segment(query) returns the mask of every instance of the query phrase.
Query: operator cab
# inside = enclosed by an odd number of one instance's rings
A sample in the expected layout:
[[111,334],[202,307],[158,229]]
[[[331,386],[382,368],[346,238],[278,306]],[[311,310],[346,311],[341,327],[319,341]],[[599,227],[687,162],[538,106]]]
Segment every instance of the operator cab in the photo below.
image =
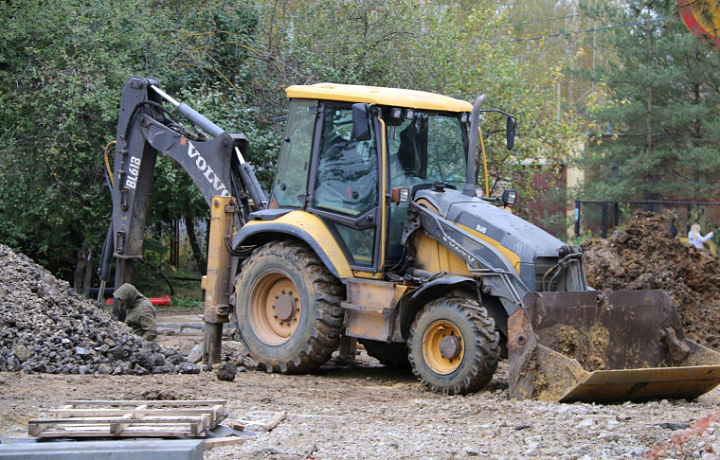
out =
[[403,249],[400,243],[412,189],[443,183],[446,188],[461,189],[465,186],[470,104],[456,99],[414,91],[344,85],[313,85],[288,88],[291,104],[284,138],[270,200],[270,208],[300,209],[313,214],[323,220],[344,252],[354,270],[379,274],[402,259]]

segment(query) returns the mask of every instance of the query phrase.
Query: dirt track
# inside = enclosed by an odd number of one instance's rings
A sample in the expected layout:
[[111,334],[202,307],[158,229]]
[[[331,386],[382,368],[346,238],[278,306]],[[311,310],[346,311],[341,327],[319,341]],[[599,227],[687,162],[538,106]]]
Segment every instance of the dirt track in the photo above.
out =
[[[487,389],[471,396],[445,397],[428,392],[409,374],[388,370],[363,353],[352,367],[326,370],[315,375],[289,376],[250,371],[239,373],[234,382],[218,381],[212,372],[193,375],[100,376],[0,373],[0,438],[27,437],[27,420],[43,416],[48,409],[57,408],[69,399],[226,399],[231,418],[243,419],[252,411],[287,411],[287,416],[273,431],[244,435],[249,440],[240,446],[220,447],[207,452],[205,459],[238,458],[269,459],[453,459],[457,458],[556,459],[598,459],[637,458],[648,450],[659,449],[675,435],[691,431],[698,420],[716,412],[720,399],[719,388],[694,402],[672,401],[617,405],[565,404],[507,400],[507,381],[502,369]],[[684,455],[674,454],[647,458],[716,458],[712,452],[720,452],[720,424],[711,424],[710,429],[698,434],[696,429],[684,445]],[[178,342],[178,337],[166,337],[166,341]]]

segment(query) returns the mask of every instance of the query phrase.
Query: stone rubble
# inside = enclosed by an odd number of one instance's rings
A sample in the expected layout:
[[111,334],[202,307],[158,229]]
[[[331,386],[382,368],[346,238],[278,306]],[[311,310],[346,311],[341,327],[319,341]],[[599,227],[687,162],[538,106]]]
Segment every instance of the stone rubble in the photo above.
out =
[[147,342],[133,334],[128,327],[112,318],[108,311],[76,293],[67,282],[58,280],[47,271],[22,254],[15,254],[8,246],[0,245],[0,371],[19,371],[58,374],[126,374],[199,373],[198,366],[187,361],[179,352],[166,350],[156,343]]

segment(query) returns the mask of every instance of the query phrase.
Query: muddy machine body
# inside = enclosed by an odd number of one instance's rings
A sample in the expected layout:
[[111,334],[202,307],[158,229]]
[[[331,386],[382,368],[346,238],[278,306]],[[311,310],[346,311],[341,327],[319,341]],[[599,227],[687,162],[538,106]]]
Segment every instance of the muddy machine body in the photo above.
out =
[[[511,397],[571,401],[604,401],[666,397],[695,398],[719,383],[720,355],[685,339],[675,309],[667,294],[657,291],[597,292],[587,286],[580,248],[568,246],[532,224],[506,211],[517,195],[511,189],[498,198],[477,197],[475,164],[484,96],[472,103],[412,90],[329,84],[290,87],[286,90],[291,103],[274,181],[266,198],[245,158],[247,139],[227,133],[191,109],[163,93],[157,81],[133,77],[123,93],[115,159],[114,212],[108,242],[117,261],[116,284],[128,281],[140,251],[151,171],[158,151],[172,156],[190,173],[212,209],[206,294],[206,362],[218,361],[222,323],[235,320],[238,334],[259,366],[270,372],[309,372],[323,365],[338,348],[347,355],[357,341],[384,364],[410,368],[431,391],[462,395],[481,389],[490,381],[503,354],[509,357]],[[194,135],[168,116],[162,102],[168,103],[201,129]],[[514,118],[507,116],[508,144],[513,145]]]

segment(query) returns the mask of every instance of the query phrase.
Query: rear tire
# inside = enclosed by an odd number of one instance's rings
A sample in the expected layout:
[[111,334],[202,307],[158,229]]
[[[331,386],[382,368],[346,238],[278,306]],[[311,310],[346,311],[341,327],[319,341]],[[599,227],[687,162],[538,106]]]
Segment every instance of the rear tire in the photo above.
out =
[[475,301],[461,298],[448,297],[435,300],[426,305],[416,318],[411,328],[408,342],[410,362],[414,373],[422,383],[434,392],[453,395],[473,393],[483,388],[491,379],[497,367],[499,352],[499,334],[495,327],[494,320],[487,315],[487,311]]
[[303,245],[284,242],[272,242],[256,250],[251,257],[244,262],[235,283],[236,297],[235,314],[239,336],[246,346],[252,358],[269,372],[296,373],[308,372],[318,368],[328,360],[339,344],[343,321],[343,311],[340,304],[343,287],[328,270],[314,252]]

